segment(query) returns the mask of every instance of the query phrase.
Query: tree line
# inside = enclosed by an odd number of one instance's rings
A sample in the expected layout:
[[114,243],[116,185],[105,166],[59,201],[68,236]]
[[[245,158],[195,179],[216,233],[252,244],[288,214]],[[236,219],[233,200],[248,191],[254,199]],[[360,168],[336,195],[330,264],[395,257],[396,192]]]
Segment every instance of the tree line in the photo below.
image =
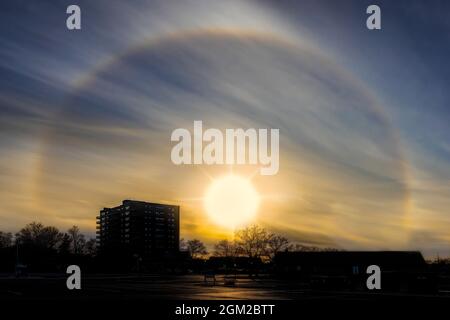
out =
[[11,232],[4,232],[0,231],[0,249],[16,246],[20,248],[29,249],[33,248],[39,250],[54,251],[61,254],[91,255],[95,255],[96,251],[96,241],[94,238],[88,239],[82,234],[78,226],[73,226],[65,232],[60,232],[55,226],[45,226],[42,224],[37,222],[33,222],[28,224],[13,236]]
[[237,257],[246,257],[252,259],[258,259],[271,262],[277,253],[283,251],[335,251],[338,249],[330,248],[321,248],[313,246],[308,246],[298,243],[291,242],[284,236],[273,233],[258,225],[253,225],[237,230],[234,234],[234,240],[221,240],[214,244],[214,248],[211,255],[207,250],[203,242],[198,239],[186,240],[180,239],[180,249],[184,251],[188,251],[193,258],[199,259],[203,259],[209,256],[230,258]]
[[[271,232],[264,228],[258,225],[252,225],[235,231],[234,235],[232,240],[223,239],[214,244],[213,251],[209,253],[204,243],[200,239],[180,240],[180,250],[189,252],[190,256],[195,259],[205,259],[211,256],[228,258],[239,257],[246,257],[252,259],[256,259],[267,262],[271,262],[277,253],[283,251],[335,251],[336,249],[328,248],[324,249],[291,242],[284,236]],[[65,232],[61,232],[55,226],[46,226],[37,222],[31,222],[14,235],[13,234],[0,231],[0,249],[18,247],[19,255],[38,256],[44,254],[62,255],[95,256],[97,251],[95,238],[87,239],[81,232],[78,226],[73,226]]]

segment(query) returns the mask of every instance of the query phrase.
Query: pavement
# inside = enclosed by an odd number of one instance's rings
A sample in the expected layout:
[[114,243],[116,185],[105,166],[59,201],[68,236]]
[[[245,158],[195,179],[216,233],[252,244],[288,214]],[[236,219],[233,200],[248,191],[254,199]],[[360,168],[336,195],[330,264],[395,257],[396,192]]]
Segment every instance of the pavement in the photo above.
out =
[[[364,300],[403,297],[411,297],[412,295],[377,293],[324,291],[312,291],[304,284],[268,278],[253,279],[247,276],[238,276],[235,286],[225,286],[223,276],[217,276],[215,286],[210,279],[206,284],[202,275],[163,276],[159,275],[90,275],[82,278],[81,290],[68,290],[66,286],[67,275],[61,274],[34,274],[24,278],[15,278],[8,275],[0,275],[0,299],[7,300],[56,300],[79,299],[146,299],[153,300],[157,299],[172,300],[306,300],[341,299]],[[431,299],[450,299],[450,295],[444,292],[434,295],[414,295],[416,297]]]

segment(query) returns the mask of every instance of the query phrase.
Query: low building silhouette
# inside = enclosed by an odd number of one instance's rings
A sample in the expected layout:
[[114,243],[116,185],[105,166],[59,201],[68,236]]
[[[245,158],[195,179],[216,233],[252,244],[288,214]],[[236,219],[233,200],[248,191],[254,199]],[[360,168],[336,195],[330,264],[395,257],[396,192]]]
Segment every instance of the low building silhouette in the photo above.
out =
[[303,252],[279,252],[274,259],[274,266],[276,271],[280,276],[287,277],[305,284],[313,289],[367,291],[366,281],[369,276],[366,272],[368,266],[373,265],[379,266],[381,270],[382,291],[399,292],[436,292],[436,281],[421,253],[413,251],[331,251]]
[[106,208],[102,209],[97,217],[97,242],[99,255],[104,256],[110,256],[133,259],[135,268],[139,269],[140,262],[144,263],[158,257],[172,257],[177,255],[179,251],[179,229],[180,213],[179,206],[162,204],[140,201],[128,200],[124,200],[121,205],[111,208]]
[[238,257],[221,257],[211,256],[206,262],[206,266],[208,270],[213,270],[217,273],[247,273],[250,271],[261,269],[263,268],[263,263],[260,258]]

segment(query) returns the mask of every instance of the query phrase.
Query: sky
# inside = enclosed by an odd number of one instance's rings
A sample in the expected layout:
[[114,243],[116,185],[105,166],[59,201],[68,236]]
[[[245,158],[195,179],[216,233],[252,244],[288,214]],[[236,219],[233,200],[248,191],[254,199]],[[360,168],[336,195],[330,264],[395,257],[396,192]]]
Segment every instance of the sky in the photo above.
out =
[[[203,197],[211,182],[230,173],[249,178],[262,199],[254,222],[301,244],[346,249],[421,250],[429,257],[450,256],[450,94],[447,89],[450,78],[450,3],[443,1],[267,1],[215,1],[197,0],[175,1],[52,1],[4,0],[0,5],[0,229],[14,232],[33,220],[52,225],[64,230],[75,224],[90,236],[95,236],[95,217],[101,208],[119,205],[124,198],[181,205],[181,238],[200,238],[209,246],[219,239],[232,237],[232,230],[215,224],[204,210]],[[177,128],[192,129],[194,120],[202,120],[205,128],[276,128],[280,130],[280,165],[278,174],[271,176],[254,175],[255,165],[219,165],[175,166],[170,159],[171,132]],[[71,31],[66,28],[66,7],[72,4],[80,5],[82,30]],[[372,3],[381,7],[382,30],[368,30],[366,9]]]

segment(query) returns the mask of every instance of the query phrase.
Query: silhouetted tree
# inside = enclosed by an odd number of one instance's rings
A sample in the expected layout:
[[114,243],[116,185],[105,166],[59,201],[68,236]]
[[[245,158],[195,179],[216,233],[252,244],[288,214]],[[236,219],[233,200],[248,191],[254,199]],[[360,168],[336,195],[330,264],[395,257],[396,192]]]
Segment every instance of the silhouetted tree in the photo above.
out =
[[298,243],[293,243],[295,244],[289,244],[286,249],[286,250],[290,251],[294,251],[313,252],[320,252],[327,251],[325,252],[335,251],[339,251],[339,249],[326,247],[327,248],[322,248],[315,246],[310,246]]
[[188,240],[187,243],[187,247],[193,259],[194,258],[200,258],[206,255],[207,253],[207,251],[205,245],[201,241],[197,239],[192,239],[194,240]]
[[62,234],[58,247],[58,252],[61,254],[70,254],[71,252],[71,245],[72,243],[70,235],[66,233],[65,233],[63,234]]
[[188,247],[185,239],[183,238],[182,237],[179,241],[179,250],[182,251],[188,251]]
[[[84,236],[76,225],[69,229],[67,233],[61,233],[56,227],[50,226],[45,226],[41,223],[33,222],[28,224],[16,233],[15,241],[17,246],[17,251],[14,251],[14,260],[16,260],[16,253],[21,264],[26,265],[28,269],[34,272],[50,272],[60,271],[62,266],[66,265],[69,262],[75,262],[91,261],[83,257],[73,257],[72,254],[83,255],[94,255],[95,249],[95,240],[91,239],[87,244]],[[0,233],[0,247],[2,242],[6,243],[11,243],[11,234],[3,237],[3,233]],[[3,242],[2,238],[8,239]]]
[[234,242],[227,240],[222,240],[220,241],[214,245],[214,251],[213,255],[219,257],[233,257],[237,256],[238,252],[238,248]]
[[11,233],[7,233],[0,231],[0,248],[4,248],[11,247],[12,245],[12,235]]
[[68,234],[70,238],[71,242],[71,249],[72,253],[77,254],[81,254],[83,253],[86,242],[85,238],[83,234],[81,234],[79,227],[75,226],[73,226],[68,230]]
[[271,234],[268,233],[267,230],[257,225],[254,225],[238,230],[235,233],[236,243],[238,246],[241,253],[250,258],[260,259],[261,258],[267,256],[267,249]]
[[45,227],[40,223],[32,222],[19,231],[16,235],[16,240],[23,245],[31,245],[46,249],[57,249],[57,245],[58,245],[63,236],[56,227],[50,226]]
[[87,241],[86,242],[84,248],[84,253],[91,256],[95,256],[97,252],[96,239],[94,238],[92,238]]
[[257,225],[252,225],[245,228],[235,231],[236,252],[241,255],[256,259],[268,259],[272,260],[276,253],[289,248],[289,242],[287,238],[267,231],[266,229]]
[[289,243],[288,239],[282,236],[271,234],[269,237],[267,245],[267,252],[270,259],[272,260],[277,253],[279,252],[287,249],[289,245]]

